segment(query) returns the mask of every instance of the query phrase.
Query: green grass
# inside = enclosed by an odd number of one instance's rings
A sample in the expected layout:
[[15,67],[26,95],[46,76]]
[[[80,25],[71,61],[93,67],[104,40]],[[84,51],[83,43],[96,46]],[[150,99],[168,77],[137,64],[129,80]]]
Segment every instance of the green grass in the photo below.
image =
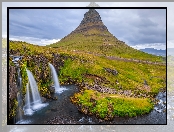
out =
[[[42,47],[37,46],[29,44],[18,42],[18,44],[11,42],[10,43],[10,49],[12,49],[16,51],[20,51],[20,54],[24,55],[23,61],[28,63],[28,69],[34,72],[37,71],[43,72],[41,67],[39,67],[36,65],[34,60],[30,60],[27,56],[36,56],[39,58],[40,54],[41,55],[45,57],[51,62],[52,60],[52,53],[57,53],[57,52],[63,56],[70,56],[76,59],[71,60],[73,59],[64,60],[65,63],[63,67],[61,67],[59,74],[60,82],[62,83],[67,81],[68,77],[79,82],[86,81],[84,82],[89,82],[92,84],[94,83],[94,79],[85,78],[84,74],[88,74],[97,75],[97,76],[107,78],[105,79],[111,83],[107,84],[106,85],[104,81],[101,85],[106,86],[108,86],[112,88],[116,88],[117,89],[121,84],[123,87],[123,89],[130,89],[135,90],[133,89],[141,88],[145,79],[153,92],[158,93],[159,88],[164,88],[166,84],[165,85],[166,73],[166,69],[165,65],[159,66],[160,65],[149,64],[145,64],[132,62],[128,62],[113,60],[108,60],[107,58],[103,57],[95,56],[91,54],[83,53],[75,53],[72,51],[63,50],[60,48],[50,48],[42,46]],[[117,70],[119,74],[115,76],[105,71],[104,71],[103,67],[107,67],[108,68]],[[46,64],[46,69],[47,69],[45,74],[49,74],[49,69],[47,65]],[[117,79],[120,85],[116,85],[115,82]]]
[[[90,60],[92,55],[83,55],[83,57],[90,61],[85,62],[82,62],[79,60],[72,61],[70,60],[65,61],[65,65],[61,69],[60,75],[60,79],[62,79],[68,77],[82,81],[88,82],[89,78],[83,78],[85,77],[81,75],[87,74],[91,74],[96,75],[100,77],[105,77],[107,81],[111,82],[112,83],[106,85],[104,81],[101,85],[106,86],[117,89],[121,84],[123,87],[123,89],[129,89],[134,90],[143,86],[144,81],[145,79],[153,92],[158,93],[159,89],[165,87],[165,70],[165,66],[159,66],[147,64],[139,64],[131,62],[117,61],[113,60],[109,60],[105,58],[97,57],[98,56],[93,57],[91,62]],[[119,74],[116,76],[113,75],[104,71],[103,67],[105,67],[117,70]],[[117,79],[120,85],[118,85],[114,84]],[[92,84],[94,84],[94,80],[93,78]]]
[[[55,47],[60,48],[64,50],[72,51],[74,50],[86,52],[90,51],[91,52],[96,54],[100,54],[108,56],[113,56],[125,58],[134,58],[142,60],[147,60],[151,61],[162,62],[162,57],[156,56],[149,54],[143,52],[132,48],[125,44],[126,43],[121,42],[110,33],[108,32],[102,32],[102,33],[96,30],[89,30],[86,32],[83,33],[88,35],[89,36],[85,36],[80,33],[75,33],[67,35],[67,36],[58,42],[47,46],[48,47]],[[104,34],[104,33],[109,35],[109,37],[104,37],[100,35]],[[92,34],[96,33],[95,34],[97,35],[90,35]],[[104,40],[106,39],[107,41]]]
[[81,106],[81,110],[82,112],[86,110],[89,111],[86,113],[90,114],[91,113],[96,115],[100,117],[100,118],[107,119],[105,120],[111,119],[115,116],[119,116],[124,117],[122,116],[127,116],[131,117],[148,113],[152,110],[153,106],[149,99],[145,98],[143,99],[137,98],[123,97],[119,95],[105,94],[101,93],[91,90],[86,90],[81,93],[78,93],[74,95],[71,99],[72,102]]

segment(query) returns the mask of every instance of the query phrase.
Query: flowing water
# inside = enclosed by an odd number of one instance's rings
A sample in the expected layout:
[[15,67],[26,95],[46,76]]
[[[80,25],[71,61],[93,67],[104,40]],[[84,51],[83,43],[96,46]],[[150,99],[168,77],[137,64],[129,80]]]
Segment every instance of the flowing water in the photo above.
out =
[[27,72],[27,73],[29,81],[32,94],[33,100],[33,102],[34,106],[35,106],[42,103],[41,98],[39,93],[37,84],[32,74],[28,69]]
[[22,101],[21,94],[18,92],[17,96],[18,106],[16,120],[16,122],[18,122],[22,120]]
[[29,82],[26,87],[26,94],[25,101],[25,105],[23,109],[24,111],[24,115],[31,115],[36,111],[42,109],[42,108],[47,106],[49,104],[47,103],[42,103],[40,93],[39,95],[38,87],[33,75],[32,74],[29,70],[27,70],[27,74],[28,76]]
[[67,88],[67,90],[61,94],[55,93],[55,96],[59,97],[58,98],[58,100],[47,100],[48,103],[49,101],[49,105],[38,111],[33,114],[34,115],[29,116],[25,115],[24,118],[25,121],[29,121],[27,123],[23,122],[23,124],[166,124],[166,104],[165,106],[166,98],[166,93],[159,93],[157,97],[156,97],[159,101],[159,102],[152,111],[148,114],[131,118],[127,117],[116,117],[111,121],[103,121],[99,119],[98,119],[94,116],[89,116],[79,112],[75,105],[72,104],[69,98],[74,95],[74,93],[79,91],[77,86],[73,85],[69,85],[67,86],[63,86]]
[[60,86],[57,73],[53,65],[49,63],[49,66],[51,71],[52,79],[54,83],[55,92],[57,93],[61,93],[65,90],[67,89],[64,87],[60,87]]
[[29,83],[27,83],[26,92],[25,103],[24,110],[24,114],[27,115],[32,115],[34,111],[32,109],[30,96],[29,85]]

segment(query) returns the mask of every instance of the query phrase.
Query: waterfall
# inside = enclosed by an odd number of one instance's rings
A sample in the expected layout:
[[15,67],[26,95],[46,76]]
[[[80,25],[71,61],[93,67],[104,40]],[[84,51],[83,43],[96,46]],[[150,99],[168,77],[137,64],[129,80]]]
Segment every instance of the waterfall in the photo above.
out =
[[30,96],[29,85],[29,81],[27,84],[26,91],[25,104],[25,110],[24,108],[25,112],[24,110],[25,115],[32,115],[33,114],[33,110],[32,109]]
[[[45,103],[42,103],[40,93],[39,95],[38,87],[33,75],[30,71],[26,69],[28,77],[29,82],[26,87],[26,95],[25,102],[24,111],[25,115],[32,115],[34,112],[35,111],[39,110],[44,107],[48,105],[47,103],[43,104]],[[31,93],[30,92],[29,88],[30,90],[31,88]],[[30,95],[30,93],[31,94],[31,98]]]
[[33,99],[33,103],[34,105],[41,104],[42,103],[41,98],[39,93],[37,84],[32,74],[28,69],[27,72],[27,73],[29,81],[32,94]]
[[58,81],[58,76],[55,69],[53,65],[49,63],[49,66],[51,70],[52,79],[54,83],[55,91],[57,93],[61,93],[65,90],[68,90],[66,88],[62,87],[60,87],[59,80]]
[[55,91],[59,91],[57,90],[61,87],[60,86],[57,74],[55,69],[53,65],[49,63],[49,66],[51,70],[53,82],[54,82],[55,90]]
[[20,93],[18,91],[17,96],[18,105],[17,116],[17,122],[21,121],[22,119],[22,111],[21,107],[22,105],[22,101]]

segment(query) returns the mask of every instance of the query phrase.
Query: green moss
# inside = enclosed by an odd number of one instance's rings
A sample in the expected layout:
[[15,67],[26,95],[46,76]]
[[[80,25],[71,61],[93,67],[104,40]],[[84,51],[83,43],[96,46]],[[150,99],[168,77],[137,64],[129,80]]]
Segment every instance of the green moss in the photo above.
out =
[[72,61],[73,60],[69,59],[65,61],[64,65],[61,69],[59,76],[61,83],[62,81],[66,81],[68,80],[67,76],[68,77],[74,80],[77,80],[79,83],[83,81],[83,74],[87,73],[88,71],[88,69],[84,66],[86,65],[81,64],[80,60],[76,60]]
[[[73,95],[75,96],[71,98],[72,102],[78,105],[82,106],[82,108],[87,108],[88,112],[88,113],[92,113],[98,115],[99,117],[107,120],[112,118],[115,116],[127,116],[131,117],[148,113],[153,109],[153,105],[149,99],[145,98],[143,99],[130,97],[126,97],[118,95],[104,94],[91,90],[84,90],[86,91]],[[91,101],[91,99],[92,97],[93,101]],[[95,102],[95,106],[94,104]],[[82,111],[83,113],[83,110]]]
[[12,105],[12,109],[10,109],[9,114],[9,119],[10,119],[16,116],[17,113],[15,112],[17,112],[18,104],[17,100],[15,98],[14,101],[13,99],[11,103]]

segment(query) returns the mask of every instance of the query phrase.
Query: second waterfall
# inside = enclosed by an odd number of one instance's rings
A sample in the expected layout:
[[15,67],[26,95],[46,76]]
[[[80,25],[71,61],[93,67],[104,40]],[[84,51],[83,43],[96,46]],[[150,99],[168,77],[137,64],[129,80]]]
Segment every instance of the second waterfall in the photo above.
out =
[[60,86],[57,73],[53,65],[49,63],[49,66],[51,71],[52,79],[54,83],[55,92],[57,93],[61,93],[65,90],[67,89],[63,87],[60,87]]

